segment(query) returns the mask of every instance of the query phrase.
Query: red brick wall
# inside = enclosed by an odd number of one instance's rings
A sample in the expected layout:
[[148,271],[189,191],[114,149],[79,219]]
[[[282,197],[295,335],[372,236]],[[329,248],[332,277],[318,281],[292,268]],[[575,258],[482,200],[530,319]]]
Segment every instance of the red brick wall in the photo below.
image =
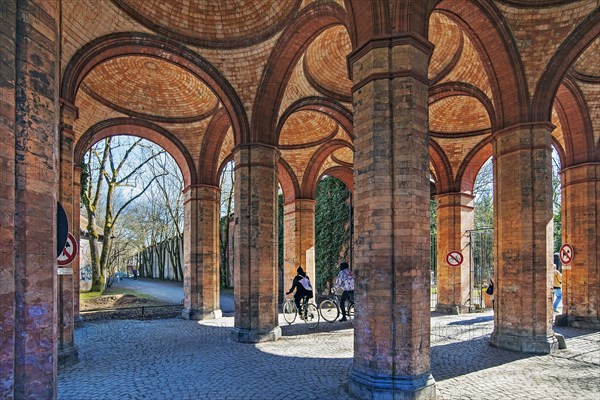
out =
[[15,139],[14,135],[15,121],[15,51],[16,5],[9,1],[1,1],[0,6],[0,44],[0,105],[0,276],[0,398],[7,399],[14,398],[13,388],[14,382],[14,343],[15,338],[14,315],[15,298],[14,293],[14,213],[14,189],[15,178],[14,173]]
[[17,1],[16,90],[15,146],[15,259],[15,331],[20,333],[15,338],[15,398],[56,398],[57,338],[56,288],[56,244],[55,237],[57,189],[58,128],[57,39],[57,2],[43,0]]

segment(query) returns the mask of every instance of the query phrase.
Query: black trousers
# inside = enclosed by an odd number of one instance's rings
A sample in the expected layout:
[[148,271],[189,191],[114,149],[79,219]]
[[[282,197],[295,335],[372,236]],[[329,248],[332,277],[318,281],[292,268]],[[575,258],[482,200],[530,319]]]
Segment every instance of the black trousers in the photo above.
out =
[[345,304],[347,299],[351,299],[349,300],[352,301],[354,297],[354,292],[353,290],[351,291],[344,291],[341,297],[340,303],[341,307],[342,315],[345,318],[347,314],[346,304]]

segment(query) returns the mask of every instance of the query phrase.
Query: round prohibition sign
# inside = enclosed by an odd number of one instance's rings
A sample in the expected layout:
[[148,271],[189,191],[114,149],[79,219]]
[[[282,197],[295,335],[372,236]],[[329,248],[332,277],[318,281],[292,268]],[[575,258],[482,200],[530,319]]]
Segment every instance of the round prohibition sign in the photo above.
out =
[[564,264],[568,264],[573,260],[574,256],[574,251],[573,247],[569,244],[563,244],[560,249],[559,253],[559,257],[562,263]]
[[457,266],[461,265],[464,259],[462,253],[459,251],[451,251],[447,254],[446,259],[447,263],[451,266]]
[[57,259],[57,264],[60,266],[68,265],[74,260],[77,254],[78,250],[78,246],[76,240],[73,235],[69,231],[68,237],[62,252]]

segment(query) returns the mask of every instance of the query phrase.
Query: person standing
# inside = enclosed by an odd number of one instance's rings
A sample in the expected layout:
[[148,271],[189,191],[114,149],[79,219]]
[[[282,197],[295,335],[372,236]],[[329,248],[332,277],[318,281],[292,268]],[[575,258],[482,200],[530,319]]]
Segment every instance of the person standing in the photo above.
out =
[[353,299],[354,293],[354,277],[353,273],[349,268],[349,264],[343,261],[340,265],[340,270],[337,276],[335,281],[334,288],[343,288],[343,292],[340,303],[342,312],[342,317],[340,321],[347,321],[347,315],[346,302],[348,298]]
[[553,281],[553,290],[555,298],[553,305],[553,311],[558,313],[558,306],[562,301],[562,274],[559,272],[556,264],[553,264],[554,268]]

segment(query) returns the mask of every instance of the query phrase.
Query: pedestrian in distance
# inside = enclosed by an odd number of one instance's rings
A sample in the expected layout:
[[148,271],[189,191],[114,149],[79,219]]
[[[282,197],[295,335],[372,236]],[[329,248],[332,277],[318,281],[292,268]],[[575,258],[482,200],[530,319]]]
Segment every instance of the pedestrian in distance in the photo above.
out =
[[553,311],[557,313],[559,312],[558,309],[559,304],[561,304],[562,300],[562,274],[558,270],[557,264],[553,264],[554,268],[553,277],[553,290],[555,299],[553,305]]
[[341,309],[342,313],[342,317],[339,321],[347,321],[347,316],[346,301],[349,299],[353,299],[354,293],[354,276],[353,271],[349,269],[349,266],[347,262],[342,262],[340,265],[340,270],[336,278],[334,286],[334,291],[341,288],[343,291],[340,302]]

